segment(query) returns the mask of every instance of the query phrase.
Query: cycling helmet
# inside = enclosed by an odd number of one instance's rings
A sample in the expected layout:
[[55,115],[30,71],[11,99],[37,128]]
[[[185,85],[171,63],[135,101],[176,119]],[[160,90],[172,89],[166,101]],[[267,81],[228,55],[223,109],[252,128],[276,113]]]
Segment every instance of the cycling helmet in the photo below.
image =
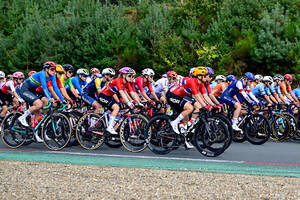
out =
[[5,78],[5,73],[2,71],[0,71],[0,78]]
[[149,68],[145,68],[147,69],[142,70],[142,75],[145,75],[154,76],[155,74],[153,70]]
[[288,74],[287,73],[284,77],[285,80],[293,81],[293,79],[292,75]]
[[56,67],[56,64],[55,63],[51,61],[48,61],[43,64],[43,69],[45,69],[51,67]]
[[209,72],[208,71],[205,67],[198,67],[194,69],[193,72],[193,76],[204,75],[205,75]]
[[278,74],[274,75],[273,79],[274,81],[278,80],[282,80],[280,81],[284,80],[284,78],[281,74]]
[[217,75],[215,79],[216,81],[221,80],[222,81],[226,81],[226,77],[223,75]]
[[265,82],[271,82],[272,83],[273,82],[273,78],[270,76],[264,76],[262,81]]
[[102,75],[107,75],[105,74],[112,75],[114,76],[115,74],[115,70],[111,68],[106,68],[102,70]]
[[13,72],[12,78],[25,78],[24,74],[21,72],[15,72],[14,74]]
[[63,64],[63,69],[66,71],[74,71],[74,67],[73,66],[69,64],[65,64],[64,66]]
[[250,72],[246,72],[245,74],[245,78],[249,80],[254,81],[255,80],[254,77],[253,73]]
[[100,73],[100,70],[97,68],[92,68],[91,71],[91,73]]
[[88,70],[86,69],[81,69],[83,68],[77,70],[77,72],[78,75],[83,75],[88,76],[89,74]]
[[124,67],[120,69],[119,72],[121,74],[134,74],[135,72],[132,68],[128,67]]
[[261,80],[259,81],[263,80],[264,77],[262,75],[258,74],[254,76],[255,81],[256,80]]
[[236,77],[233,75],[229,75],[226,77],[228,81],[236,81]]
[[191,68],[189,72],[189,76],[193,75],[193,72],[195,68],[196,70],[195,66],[194,68]]
[[168,77],[177,78],[177,73],[174,71],[168,71],[167,74]]
[[182,80],[184,77],[180,75],[179,74],[177,78],[180,80]]
[[163,78],[167,78],[167,74],[163,74],[162,77]]
[[60,65],[56,65],[56,72],[64,72],[64,70],[62,66]]
[[32,71],[28,73],[28,77],[29,77],[34,74],[36,73],[36,71]]
[[208,71],[206,75],[214,75],[215,74],[214,70],[210,67],[206,67],[207,71]]

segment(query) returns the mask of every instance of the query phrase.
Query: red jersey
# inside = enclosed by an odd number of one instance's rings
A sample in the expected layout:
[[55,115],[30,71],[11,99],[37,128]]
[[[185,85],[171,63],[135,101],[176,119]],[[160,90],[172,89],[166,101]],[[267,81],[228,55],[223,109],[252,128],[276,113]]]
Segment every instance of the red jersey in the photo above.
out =
[[126,91],[132,92],[133,90],[130,83],[129,82],[125,83],[124,82],[122,78],[117,78],[112,81],[101,90],[101,93],[105,94],[107,96],[112,96],[119,93],[119,91]]
[[[60,80],[58,79],[56,79],[57,85],[59,89],[63,88],[63,86]],[[44,94],[44,92],[42,86],[38,86],[40,87],[36,88],[36,91],[42,94]],[[50,88],[48,87],[53,87],[52,82],[50,79],[47,83],[47,87]]]
[[[196,78],[192,78],[186,77],[182,79],[181,84],[171,92],[181,97],[187,96],[191,96],[194,95],[199,94],[200,91],[199,90],[200,85],[197,79]],[[205,88],[204,89],[205,91]]]
[[151,93],[152,91],[153,93],[153,89],[151,83],[147,81],[148,82],[144,82],[144,77],[137,77],[135,80],[134,84],[135,86],[134,88],[137,92],[137,90],[141,92],[144,92],[144,88],[146,88],[147,87]]
[[206,83],[201,83],[199,87],[199,89],[202,95],[203,94],[207,94],[205,93],[210,94],[211,94],[211,92],[210,83],[208,82],[204,82]]
[[8,94],[15,91],[16,83],[14,80],[11,80],[7,82],[2,86],[1,90],[4,94]]

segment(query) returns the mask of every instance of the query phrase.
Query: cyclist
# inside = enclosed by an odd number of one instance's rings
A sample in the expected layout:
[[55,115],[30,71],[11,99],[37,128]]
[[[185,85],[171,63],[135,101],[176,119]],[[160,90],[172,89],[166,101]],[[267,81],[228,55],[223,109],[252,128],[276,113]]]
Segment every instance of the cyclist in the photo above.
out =
[[[215,74],[213,69],[209,67],[206,67],[207,71],[208,71],[206,75],[205,76],[205,80],[204,82],[200,84],[200,91],[203,97],[208,104],[216,108],[221,108],[222,106],[213,94],[211,93],[210,82],[212,79],[214,74]],[[202,88],[204,89],[201,89]]]
[[210,85],[211,89],[215,88],[214,87],[222,82],[225,82],[226,81],[226,77],[223,75],[217,75],[215,79]]
[[76,99],[74,94],[77,94],[77,92],[72,82],[72,76],[74,71],[74,67],[72,65],[68,64],[64,64],[63,66],[64,72],[61,77],[60,79],[62,84],[65,88],[68,95],[72,100],[74,100]]
[[0,89],[5,83],[5,73],[2,71],[0,71]]
[[258,84],[257,84],[255,88],[252,89],[252,91],[253,95],[257,97],[258,100],[264,104],[272,105],[273,103],[270,96],[271,96],[271,93],[269,89],[271,85],[273,82],[273,78],[270,76],[264,76],[262,82]]
[[221,75],[218,75],[215,80],[219,83],[214,87],[213,86],[212,93],[215,97],[219,97],[227,87],[228,85],[229,84],[225,81],[227,80],[225,76]]
[[[291,85],[293,81],[293,79],[292,75],[288,74],[287,73],[284,77],[284,81],[280,84],[280,88],[282,92],[285,96],[291,103],[296,104],[298,103],[298,100],[294,94],[295,93],[290,93],[292,92]],[[284,99],[284,103],[287,103],[286,99],[285,101]]]
[[167,91],[170,89],[172,92],[172,88],[176,85],[177,79],[177,73],[174,71],[170,71],[168,72],[167,73],[167,78],[162,78],[157,81],[156,82],[154,88],[156,95],[159,99],[159,100],[165,104],[167,103],[166,96]]
[[99,77],[100,71],[98,68],[92,68],[90,71],[90,78],[93,79],[96,77]]
[[[227,88],[220,97],[221,102],[234,107],[235,109],[232,120],[232,128],[236,131],[241,131],[241,129],[237,126],[238,120],[238,118],[240,114],[242,106],[241,105],[243,102],[243,98],[249,103],[252,105],[255,105],[255,103],[252,99],[254,98],[249,98],[248,94],[250,95],[252,94],[253,95],[251,91],[249,86],[251,85],[254,80],[254,76],[251,72],[247,72],[242,80],[238,80],[229,85]],[[246,91],[248,91],[247,95]]]
[[24,75],[22,72],[16,72],[12,75],[13,79],[13,80],[8,81],[1,87],[0,92],[0,106],[2,106],[2,111],[0,114],[0,122],[4,118],[8,110],[8,105],[13,102],[15,107],[19,105],[19,100],[18,102],[19,97],[16,91],[16,87],[19,85],[21,85],[23,81],[25,76]]
[[[47,87],[47,81],[51,80],[54,88],[55,93],[59,93],[59,91],[58,87],[56,83],[55,70],[56,72],[56,65],[53,61],[49,61],[43,64],[43,70],[39,72],[34,74],[25,80],[25,81],[22,85],[20,92],[20,95],[24,101],[30,104],[31,106],[23,115],[18,118],[18,122],[19,120],[23,126],[28,127],[30,127],[29,126],[26,120],[26,117],[31,114],[31,113],[36,115],[35,116],[36,120],[37,120],[39,116],[39,112],[42,107],[47,105],[48,103],[47,99],[51,102],[53,103],[54,101]],[[40,99],[40,95],[36,92],[36,88],[40,86],[41,84],[44,91],[44,95],[47,96]]]
[[115,119],[118,113],[119,113],[120,107],[116,101],[115,99],[117,94],[119,94],[122,98],[124,103],[128,105],[128,107],[133,108],[134,106],[128,99],[126,94],[125,93],[125,88],[127,88],[130,94],[134,92],[132,88],[131,87],[130,83],[133,78],[134,70],[128,67],[124,67],[119,70],[120,74],[120,77],[115,79],[108,84],[108,85],[103,88],[98,97],[100,104],[108,108],[113,111],[112,112],[108,123],[107,129],[106,130],[112,134],[117,135],[118,133],[113,129],[114,125]]
[[282,93],[281,95],[280,85],[284,79],[283,75],[277,74],[273,76],[273,81],[274,81],[271,86],[270,88],[271,94],[272,92],[272,97],[273,95],[278,103],[285,101],[284,100]]
[[[264,76],[260,75],[262,74],[256,74],[254,77],[255,81],[253,83],[255,84],[253,86],[255,87],[257,85],[261,83],[262,83],[263,79]],[[249,87],[252,88],[254,87]]]
[[112,81],[116,74],[114,69],[110,68],[106,68],[102,70],[102,76],[100,86],[101,84],[101,89],[105,87],[108,83],[109,84],[110,81]]
[[153,70],[149,68],[142,70],[142,76],[135,78],[135,84],[134,82],[135,87],[133,88],[138,94],[138,91],[144,101],[147,101],[153,104],[155,104],[155,102],[147,95],[147,91],[149,91],[156,101],[159,101],[158,97],[156,96],[155,92],[152,87],[152,84],[153,78],[155,74]]
[[[191,126],[197,117],[197,114],[192,114],[191,120],[189,121],[188,117],[193,111],[198,112],[200,108],[206,106],[205,102],[201,99],[199,88],[201,83],[205,82],[204,77],[208,70],[204,67],[199,67],[194,70],[192,74],[193,78],[187,77],[183,79],[181,84],[172,91],[168,91],[167,96],[166,95],[168,104],[176,110],[179,114],[177,118],[171,122],[172,129],[175,133],[180,134],[178,127],[181,121],[185,124],[189,123]],[[186,96],[191,97],[193,94],[194,98],[189,101],[184,98]]]
[[[82,90],[83,87],[87,84],[86,80],[89,74],[89,73],[87,69],[82,69],[82,68],[77,70],[77,76],[73,77],[70,82],[72,83],[71,86],[67,85],[66,88],[68,92],[72,99],[72,96],[76,98],[74,99],[79,99],[83,95]],[[73,89],[72,87],[73,85]]]

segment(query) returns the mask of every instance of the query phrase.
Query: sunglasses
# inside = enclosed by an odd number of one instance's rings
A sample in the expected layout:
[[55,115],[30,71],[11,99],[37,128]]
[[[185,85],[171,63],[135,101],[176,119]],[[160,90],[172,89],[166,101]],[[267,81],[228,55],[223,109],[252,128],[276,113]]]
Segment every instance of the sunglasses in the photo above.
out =
[[128,78],[132,78],[135,77],[131,74],[127,75]]
[[74,71],[71,70],[67,71],[68,73],[72,74],[73,72]]
[[87,78],[89,76],[86,75],[82,75],[82,77]]
[[152,78],[155,76],[151,75],[148,77]]
[[176,78],[174,77],[168,77],[168,79],[176,80]]
[[213,76],[211,75],[206,76],[209,78],[213,78]]
[[56,72],[60,75],[63,75],[65,73],[63,72]]
[[49,68],[50,71],[56,71],[56,68],[54,67]]

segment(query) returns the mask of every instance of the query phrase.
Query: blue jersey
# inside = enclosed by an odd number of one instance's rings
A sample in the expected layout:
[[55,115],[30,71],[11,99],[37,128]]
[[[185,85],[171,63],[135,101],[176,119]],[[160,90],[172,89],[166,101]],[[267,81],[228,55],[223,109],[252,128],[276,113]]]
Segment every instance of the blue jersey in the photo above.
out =
[[276,87],[274,81],[268,89],[267,87],[268,92],[274,94],[276,91],[277,94],[281,94],[280,86],[278,84]]
[[62,97],[62,96],[58,88],[55,75],[52,76],[47,78],[46,75],[46,71],[41,71],[39,72],[34,74],[25,80],[25,81],[29,83],[31,88],[35,90],[37,87],[42,86],[45,96],[50,99],[51,98],[52,98],[49,91],[47,87],[47,82],[50,81],[52,82],[53,88],[56,94],[60,97]]
[[83,93],[91,94],[100,93],[101,89],[102,90],[106,84],[107,83],[103,81],[103,77],[99,76],[97,77],[96,77],[86,85],[83,89]]
[[261,97],[265,95],[266,93],[266,89],[264,83],[261,83],[257,85],[256,84],[255,88],[252,89],[252,94],[253,92],[254,96],[259,97]]
[[242,80],[238,80],[234,82],[227,87],[221,96],[227,96],[231,97],[235,96],[247,88],[247,86],[244,86]]
[[299,102],[300,100],[300,88],[298,88],[294,89],[291,93],[293,93],[296,97],[298,100]]
[[87,83],[86,81],[82,81],[79,77],[80,76],[76,76],[71,79],[72,83],[74,86],[78,91],[81,96],[82,96],[82,89]]

